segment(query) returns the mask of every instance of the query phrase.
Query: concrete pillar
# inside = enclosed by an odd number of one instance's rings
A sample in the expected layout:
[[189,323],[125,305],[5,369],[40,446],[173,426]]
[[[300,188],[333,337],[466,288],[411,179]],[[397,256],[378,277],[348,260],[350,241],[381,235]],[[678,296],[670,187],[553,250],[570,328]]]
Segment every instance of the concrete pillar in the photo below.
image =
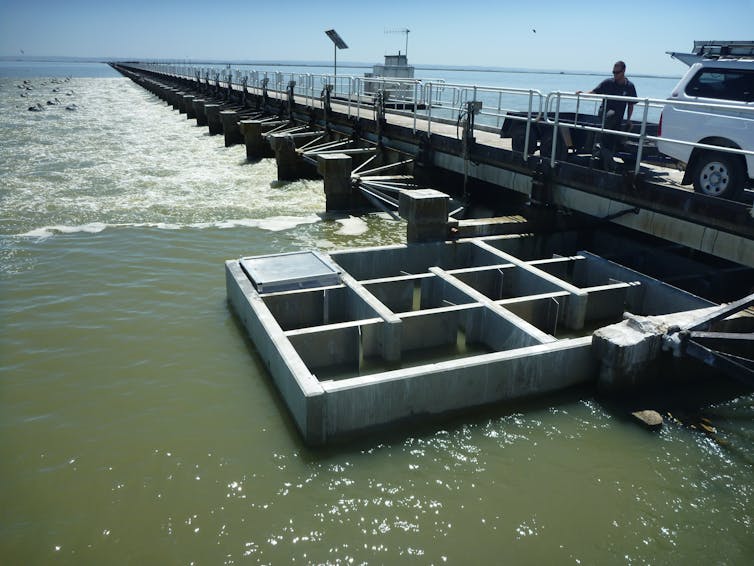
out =
[[174,87],[167,87],[165,91],[165,95],[163,98],[167,103],[169,105],[175,108],[176,101],[176,97],[177,89]]
[[186,96],[189,96],[189,94],[185,92],[182,92],[178,94],[178,109],[180,114],[185,114],[187,113],[186,102]]
[[193,101],[196,96],[189,94],[183,94],[183,109],[187,115],[187,119],[191,119],[195,118],[195,112],[193,106]]
[[600,363],[598,386],[601,391],[608,393],[619,393],[669,376],[676,375],[683,372],[683,360],[674,358],[668,353],[663,353],[665,336],[672,327],[683,328],[702,316],[714,311],[719,307],[708,308],[656,316],[642,316],[626,313],[624,321],[595,330],[592,336],[592,354]]
[[352,166],[352,159],[350,155],[338,153],[336,154],[322,154],[318,156],[318,173],[324,178],[324,189],[326,197],[326,211],[347,210],[353,208],[353,197],[351,180]]
[[225,146],[227,147],[244,142],[241,134],[239,126],[239,113],[233,110],[222,110],[220,114],[225,141]]
[[401,192],[399,200],[399,213],[401,217],[407,220],[407,243],[438,241],[443,241],[447,239],[448,227],[448,209],[449,195],[433,189],[415,189]]
[[275,156],[269,143],[264,135],[265,132],[279,124],[279,122],[272,123],[259,120],[250,119],[252,120],[241,120],[239,124],[239,128],[245,142],[247,159],[251,161],[261,158]]
[[181,111],[183,104],[183,94],[187,94],[182,91],[174,91],[172,105],[174,109]]
[[170,104],[170,96],[172,92],[170,88],[164,85],[158,83],[154,83],[152,90],[158,97],[169,104]]
[[277,164],[278,180],[283,181],[296,180],[300,178],[299,167],[299,157],[296,151],[296,147],[294,139],[286,134],[272,134],[269,138],[271,146],[275,154]]
[[197,119],[197,126],[207,126],[207,120],[205,111],[205,107],[206,101],[200,98],[195,98],[193,101],[193,105],[196,121]]
[[204,108],[210,135],[222,134],[222,122],[220,116],[221,106],[218,104],[205,104]]

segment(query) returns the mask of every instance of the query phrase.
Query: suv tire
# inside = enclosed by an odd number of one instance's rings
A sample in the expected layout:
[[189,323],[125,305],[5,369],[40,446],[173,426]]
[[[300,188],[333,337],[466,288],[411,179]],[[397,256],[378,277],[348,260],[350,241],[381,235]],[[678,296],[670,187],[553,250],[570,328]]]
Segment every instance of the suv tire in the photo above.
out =
[[719,152],[703,152],[695,161],[692,172],[694,190],[705,195],[733,199],[743,187],[744,179],[744,168],[738,156]]

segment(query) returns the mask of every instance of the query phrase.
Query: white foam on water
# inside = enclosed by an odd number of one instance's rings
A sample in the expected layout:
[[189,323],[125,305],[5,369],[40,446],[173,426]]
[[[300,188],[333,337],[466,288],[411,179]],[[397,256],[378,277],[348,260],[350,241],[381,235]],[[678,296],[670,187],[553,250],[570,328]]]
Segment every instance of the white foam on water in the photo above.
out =
[[0,217],[10,220],[2,229],[7,234],[20,234],[33,238],[46,238],[54,234],[103,231],[106,227],[145,226],[167,229],[242,226],[278,231],[319,220],[313,216],[324,209],[325,198],[321,179],[278,184],[274,158],[248,164],[242,144],[226,148],[222,136],[209,136],[206,128],[200,128],[130,81],[115,79],[79,79],[70,85],[80,110],[70,113],[53,106],[40,114],[27,112],[28,101],[17,105],[15,89],[0,88],[0,107],[5,108],[10,135],[0,137],[0,150],[4,170]]
[[57,235],[80,233],[97,234],[107,229],[128,228],[150,228],[164,230],[199,229],[229,229],[241,227],[247,227],[270,231],[281,231],[291,229],[301,225],[312,224],[320,221],[320,217],[316,215],[310,215],[304,217],[282,216],[259,219],[252,218],[219,220],[212,222],[203,222],[182,224],[170,223],[127,223],[107,224],[98,222],[80,225],[56,225],[42,227],[17,235],[17,237],[41,240]]
[[357,217],[349,216],[348,218],[336,219],[337,222],[342,226],[336,233],[340,235],[357,236],[366,233],[368,230],[368,224],[362,219]]

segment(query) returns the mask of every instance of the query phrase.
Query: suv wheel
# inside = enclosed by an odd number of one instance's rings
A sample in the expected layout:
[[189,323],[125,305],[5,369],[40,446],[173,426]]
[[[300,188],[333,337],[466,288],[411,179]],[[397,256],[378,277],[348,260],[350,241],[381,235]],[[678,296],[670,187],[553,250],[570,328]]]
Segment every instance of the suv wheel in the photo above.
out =
[[710,196],[732,198],[743,188],[744,174],[743,168],[737,156],[730,154],[711,152],[701,154],[695,162],[692,174],[694,190]]

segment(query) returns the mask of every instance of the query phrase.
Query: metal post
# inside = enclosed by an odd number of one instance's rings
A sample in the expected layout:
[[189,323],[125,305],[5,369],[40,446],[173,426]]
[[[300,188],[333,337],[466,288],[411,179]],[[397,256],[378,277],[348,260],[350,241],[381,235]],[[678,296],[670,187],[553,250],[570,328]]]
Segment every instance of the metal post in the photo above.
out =
[[[358,121],[360,118],[361,98],[360,100],[362,90],[361,83],[361,78],[355,78],[356,104],[356,117]],[[350,105],[349,107],[349,114],[350,112]]]
[[554,127],[553,128],[550,164],[551,167],[554,167],[555,162],[555,158],[557,143],[559,135],[559,120],[560,98],[560,92],[558,92],[556,96],[557,96],[556,110]]
[[533,91],[529,90],[529,99],[527,119],[525,138],[524,150],[524,154],[523,156],[525,161],[528,160],[529,155],[528,151],[531,132],[531,128],[532,122],[531,118],[532,108],[532,99]]
[[644,101],[644,109],[637,154],[634,172],[635,175],[638,175],[640,168],[640,164],[643,152],[643,147],[646,135],[646,129],[648,110],[648,106],[649,102],[646,98]]
[[418,84],[416,81],[414,84],[414,93],[413,97],[414,101],[413,116],[413,133],[416,133],[417,116],[418,106]]
[[429,82],[429,94],[428,98],[429,98],[428,110],[427,117],[428,115],[427,132],[428,138],[431,134],[432,112],[432,89],[433,83]]
[[[348,77],[348,115],[350,118],[351,114],[351,110],[353,91],[353,77]],[[357,98],[357,108],[358,106],[358,96]]]
[[496,122],[496,127],[499,128],[500,126],[500,117],[502,101],[502,92],[499,92],[498,100],[498,104]]

